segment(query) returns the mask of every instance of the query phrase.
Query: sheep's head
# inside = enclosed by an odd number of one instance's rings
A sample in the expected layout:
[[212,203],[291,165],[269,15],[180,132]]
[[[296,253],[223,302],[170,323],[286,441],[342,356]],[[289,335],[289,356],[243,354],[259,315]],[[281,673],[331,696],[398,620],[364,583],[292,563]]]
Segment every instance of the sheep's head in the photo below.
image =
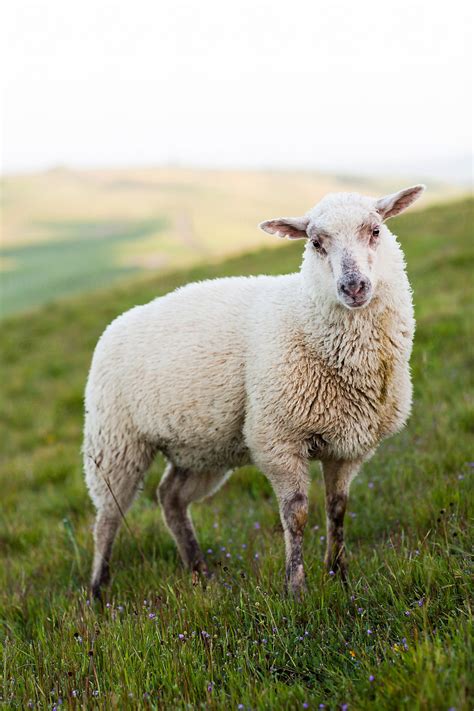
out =
[[271,234],[292,239],[307,239],[303,268],[313,276],[318,285],[349,309],[357,309],[368,305],[374,294],[379,280],[389,265],[383,263],[384,246],[393,237],[383,222],[407,209],[423,192],[425,186],[417,185],[379,199],[368,198],[354,193],[338,193],[328,195],[303,217],[271,219],[260,224],[261,229]]

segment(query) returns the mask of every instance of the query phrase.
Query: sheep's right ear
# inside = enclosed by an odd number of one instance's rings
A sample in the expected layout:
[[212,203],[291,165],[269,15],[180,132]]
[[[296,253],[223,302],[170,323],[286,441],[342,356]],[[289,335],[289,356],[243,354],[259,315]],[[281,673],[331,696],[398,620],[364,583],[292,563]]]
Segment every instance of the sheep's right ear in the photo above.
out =
[[384,221],[385,220],[399,214],[405,210],[416,200],[421,196],[425,189],[425,185],[419,184],[406,189],[402,190],[397,193],[391,194],[377,200],[375,206],[377,211]]
[[272,234],[282,238],[297,239],[303,239],[308,237],[306,230],[309,222],[309,218],[305,216],[300,217],[283,217],[265,221],[259,224],[260,229],[270,234]]

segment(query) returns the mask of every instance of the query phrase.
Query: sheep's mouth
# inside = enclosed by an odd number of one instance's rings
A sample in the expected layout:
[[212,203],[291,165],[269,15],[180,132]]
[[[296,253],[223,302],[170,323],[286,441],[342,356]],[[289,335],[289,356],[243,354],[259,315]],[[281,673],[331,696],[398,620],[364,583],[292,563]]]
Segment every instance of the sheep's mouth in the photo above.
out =
[[367,293],[369,294],[352,296],[344,295],[340,295],[339,298],[342,304],[347,308],[351,310],[360,309],[368,305],[372,297],[372,293]]

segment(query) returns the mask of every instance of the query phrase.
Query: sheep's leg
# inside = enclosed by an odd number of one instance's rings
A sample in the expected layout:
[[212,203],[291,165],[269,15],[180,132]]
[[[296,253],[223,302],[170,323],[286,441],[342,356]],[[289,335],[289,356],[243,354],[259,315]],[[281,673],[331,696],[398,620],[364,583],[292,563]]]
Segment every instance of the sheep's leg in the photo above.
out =
[[360,462],[348,461],[324,461],[322,465],[325,483],[326,495],[327,543],[325,558],[325,565],[328,570],[339,571],[343,580],[347,579],[347,566],[345,553],[344,532],[343,527],[350,485],[352,480],[359,470]]
[[273,449],[273,462],[265,462],[261,457],[255,458],[272,484],[278,501],[285,542],[286,562],[286,587],[298,600],[306,589],[305,576],[303,560],[303,537],[308,515],[308,494],[309,479],[307,462],[299,456],[289,455],[285,450],[278,453]]
[[284,531],[286,554],[286,586],[297,599],[306,589],[305,574],[303,560],[303,536],[308,514],[308,499],[307,494],[297,490],[290,492],[288,498],[283,499],[280,503],[280,510],[282,523]]
[[97,599],[101,598],[101,590],[103,586],[108,584],[110,580],[110,561],[113,544],[121,522],[121,515],[117,510],[104,508],[98,511],[94,527],[94,553],[91,582],[91,588],[93,597]]
[[110,580],[110,560],[114,541],[124,516],[135,496],[139,485],[154,456],[155,449],[147,443],[131,439],[123,433],[119,436],[116,432],[112,438],[103,437],[102,444],[103,448],[99,450],[97,444],[86,439],[84,451],[87,484],[97,510],[94,532],[94,555],[91,580],[91,586],[93,597],[101,598],[101,588]]
[[189,505],[193,502],[205,498],[218,489],[227,478],[224,472],[211,473],[195,472],[174,465],[170,463],[167,468],[157,490],[158,498],[161,504],[165,521],[176,543],[179,552],[185,566],[192,571],[195,571],[207,576],[209,571],[197,539],[189,512]]

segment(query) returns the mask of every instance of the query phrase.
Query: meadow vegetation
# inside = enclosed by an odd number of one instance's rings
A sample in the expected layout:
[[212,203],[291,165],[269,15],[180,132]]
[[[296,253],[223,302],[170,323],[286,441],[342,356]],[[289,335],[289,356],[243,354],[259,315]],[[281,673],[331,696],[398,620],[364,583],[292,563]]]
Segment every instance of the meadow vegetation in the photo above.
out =
[[192,280],[225,275],[290,272],[299,266],[302,244],[283,244],[204,266],[130,280],[111,288],[56,302],[4,321],[1,348],[0,573],[1,705],[6,708],[33,708],[268,709],[470,709],[473,705],[473,446],[474,415],[472,407],[472,201],[466,200],[408,214],[390,224],[404,246],[414,292],[417,327],[412,365],[415,390],[413,414],[404,432],[383,444],[353,484],[347,520],[350,579],[348,589],[324,572],[322,562],[325,544],[324,499],[319,466],[314,464],[305,550],[309,591],[299,606],[283,594],[283,545],[276,503],[267,480],[254,467],[241,468],[214,497],[192,508],[197,530],[216,578],[206,587],[196,586],[182,567],[157,507],[155,491],[165,464],[158,458],[117,540],[113,560],[113,580],[103,610],[90,600],[87,583],[91,564],[93,511],[83,481],[80,452],[84,385],[93,348],[104,327],[120,312]]
[[[354,190],[377,194],[401,188],[399,182],[326,175],[314,172],[211,170],[193,170],[170,168],[97,170],[71,170],[63,168],[30,175],[6,176],[2,182],[2,238],[0,248],[0,317],[20,312],[63,296],[82,293],[138,273],[162,271],[215,261],[272,242],[256,227],[261,220],[282,214],[301,214],[329,191]],[[457,189],[444,185],[430,185],[428,200],[453,197]]]

